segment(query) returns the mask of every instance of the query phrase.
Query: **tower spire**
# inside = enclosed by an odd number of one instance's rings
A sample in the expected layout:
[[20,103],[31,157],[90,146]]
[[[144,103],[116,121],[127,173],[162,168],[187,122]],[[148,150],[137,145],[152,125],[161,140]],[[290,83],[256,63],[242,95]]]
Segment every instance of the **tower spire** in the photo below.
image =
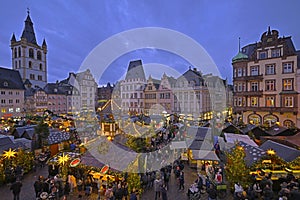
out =
[[238,47],[239,52],[241,52],[240,45],[240,38],[239,36]]
[[28,13],[27,17],[25,21],[25,24],[21,38],[26,38],[27,42],[34,44],[37,44],[34,30],[32,21],[31,21],[29,8],[27,8],[27,13]]

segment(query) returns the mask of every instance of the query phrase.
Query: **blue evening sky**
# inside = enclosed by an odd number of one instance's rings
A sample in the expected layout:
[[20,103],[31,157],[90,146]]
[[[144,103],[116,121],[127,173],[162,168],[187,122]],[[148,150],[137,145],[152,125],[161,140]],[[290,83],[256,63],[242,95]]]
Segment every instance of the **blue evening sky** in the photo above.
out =
[[[69,72],[77,72],[85,58],[101,42],[118,33],[135,28],[150,27],[160,27],[175,30],[189,36],[203,46],[217,66],[222,77],[232,81],[232,72],[231,59],[238,53],[238,37],[241,37],[241,46],[259,41],[262,33],[266,31],[268,27],[279,30],[280,36],[291,36],[296,48],[300,49],[300,30],[299,26],[300,12],[300,1],[260,0],[243,1],[237,0],[222,1],[212,0],[143,0],[119,0],[55,0],[35,1],[25,0],[21,1],[13,0],[8,1],[0,0],[0,66],[11,68],[11,59],[10,38],[14,32],[19,41],[27,14],[27,7],[30,7],[30,15],[33,22],[38,44],[45,38],[48,45],[48,81],[53,82],[66,78]],[[126,71],[129,61],[133,59],[142,59],[144,64],[151,63],[159,63],[173,68],[180,73],[184,72],[190,65],[185,59],[167,52],[154,49],[145,49],[131,52],[116,59],[107,69],[99,81],[100,85],[108,82],[115,83]]]

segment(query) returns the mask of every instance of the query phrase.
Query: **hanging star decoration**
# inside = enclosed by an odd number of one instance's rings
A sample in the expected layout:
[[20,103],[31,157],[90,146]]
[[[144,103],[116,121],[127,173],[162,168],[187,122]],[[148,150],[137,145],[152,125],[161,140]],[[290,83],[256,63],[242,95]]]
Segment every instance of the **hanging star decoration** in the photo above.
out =
[[66,153],[66,156],[63,152],[63,155],[58,157],[58,161],[60,165],[61,164],[64,165],[69,159],[69,157]]
[[14,150],[12,150],[11,147],[8,151],[4,151],[3,156],[4,158],[8,158],[9,159],[13,157],[16,157],[14,156],[18,153]]

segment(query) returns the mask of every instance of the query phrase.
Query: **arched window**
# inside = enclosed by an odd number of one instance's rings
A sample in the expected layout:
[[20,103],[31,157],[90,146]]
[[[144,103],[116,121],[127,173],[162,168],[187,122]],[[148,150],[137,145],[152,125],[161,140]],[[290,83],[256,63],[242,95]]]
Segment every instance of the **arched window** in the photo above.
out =
[[269,126],[273,126],[277,121],[278,123],[278,117],[277,116],[272,114],[267,114],[269,115],[265,115],[264,118],[264,124],[268,125]]
[[290,120],[286,120],[283,122],[283,126],[287,127],[288,128],[292,128],[294,126],[294,122]]
[[257,125],[261,125],[261,116],[257,114],[252,114],[248,116],[248,123],[251,124]]
[[37,53],[37,59],[40,60],[41,60],[41,52],[39,50]]
[[30,48],[29,51],[29,56],[30,58],[34,58],[34,52],[32,48]]
[[41,62],[39,65],[39,68],[42,72],[43,68]]
[[33,62],[29,61],[28,66],[30,68],[32,68],[32,63]]
[[18,64],[16,60],[15,63],[15,69],[19,68],[18,67],[17,64]]
[[18,51],[18,57],[21,57],[21,48],[19,46]]
[[21,68],[21,61],[19,59],[19,68]]
[[18,49],[14,48],[14,58],[17,58],[17,50]]

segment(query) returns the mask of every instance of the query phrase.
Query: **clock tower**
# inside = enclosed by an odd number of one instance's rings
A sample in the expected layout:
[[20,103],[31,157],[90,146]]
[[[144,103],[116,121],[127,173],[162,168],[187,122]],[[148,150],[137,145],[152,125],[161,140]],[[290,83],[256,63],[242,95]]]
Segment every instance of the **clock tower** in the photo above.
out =
[[47,81],[47,44],[44,38],[43,42],[41,46],[37,43],[33,26],[32,19],[31,21],[29,10],[27,12],[27,16],[22,34],[20,40],[17,41],[14,32],[11,39],[10,45],[12,52],[12,69],[19,71],[20,74],[23,81],[29,80],[33,87],[38,87],[42,88],[46,85]]

